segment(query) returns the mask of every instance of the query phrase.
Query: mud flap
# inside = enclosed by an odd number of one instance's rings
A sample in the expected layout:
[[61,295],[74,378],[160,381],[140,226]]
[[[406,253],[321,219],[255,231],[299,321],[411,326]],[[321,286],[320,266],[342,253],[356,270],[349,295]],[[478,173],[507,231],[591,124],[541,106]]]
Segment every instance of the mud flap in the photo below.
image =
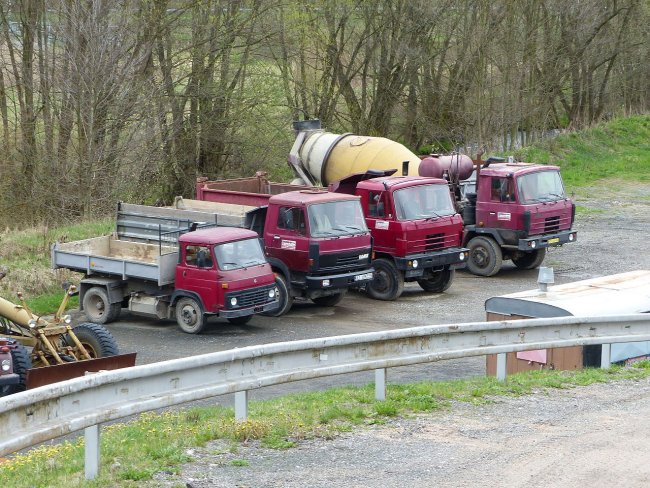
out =
[[113,370],[133,366],[135,365],[136,353],[123,354],[67,363],[65,364],[28,369],[26,379],[26,388],[29,389],[77,377],[84,376],[86,372],[97,372],[103,370]]

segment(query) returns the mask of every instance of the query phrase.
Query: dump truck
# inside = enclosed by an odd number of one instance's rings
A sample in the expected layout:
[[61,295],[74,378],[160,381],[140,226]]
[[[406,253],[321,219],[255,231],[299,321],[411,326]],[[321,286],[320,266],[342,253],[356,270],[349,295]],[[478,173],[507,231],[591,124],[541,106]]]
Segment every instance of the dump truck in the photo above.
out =
[[[460,246],[463,235],[463,224],[461,216],[456,212],[447,183],[444,179],[415,176],[393,176],[396,170],[386,171],[372,171],[348,177],[329,185],[328,191],[359,196],[366,224],[370,231],[373,239],[372,265],[374,269],[373,279],[364,286],[372,298],[383,300],[394,300],[402,294],[405,282],[415,281],[427,292],[443,292],[451,286],[457,268],[463,267],[468,255],[468,250]],[[235,199],[239,202],[255,202],[262,195],[278,194],[289,188],[305,190],[313,188],[307,185],[290,185],[270,182],[265,172],[257,172],[254,177],[211,181],[202,177],[197,179],[196,193],[199,200]]]
[[80,283],[80,307],[91,322],[102,324],[117,320],[123,308],[127,308],[132,314],[161,319],[175,319],[183,332],[197,334],[204,330],[209,316],[219,316],[236,325],[246,324],[254,314],[271,311],[279,306],[275,277],[265,257],[255,232],[235,227],[219,227],[204,214],[185,213],[182,218],[166,215],[164,209],[120,203],[117,208],[116,231],[111,235],[64,243],[55,243],[52,248],[53,268],[65,268],[85,274]]
[[236,224],[255,231],[263,243],[266,256],[276,276],[280,307],[268,315],[281,316],[291,309],[295,298],[308,299],[320,306],[336,306],[349,289],[362,287],[372,280],[373,272],[371,262],[372,241],[361,209],[359,197],[334,193],[312,188],[281,192],[277,187],[266,193],[231,190],[217,193],[204,192],[197,187],[197,200],[179,199],[175,202],[175,209],[209,212],[225,225],[236,225],[225,223],[225,216],[239,215],[240,221]]
[[[21,303],[17,304],[0,297],[0,397],[51,383],[81,376],[87,373],[134,366],[136,353],[120,354],[115,340],[108,330],[99,324],[83,323],[72,326],[71,316],[65,313],[69,298],[76,294],[76,288],[69,285],[58,310],[52,318],[35,315],[30,309],[20,293],[18,297]],[[0,273],[0,280],[5,274]]]
[[[501,269],[503,261],[510,259],[519,269],[533,269],[543,262],[547,248],[577,241],[577,234],[573,228],[576,206],[566,194],[560,174],[560,167],[511,161],[471,159],[467,155],[456,154],[444,156],[435,154],[420,158],[402,145],[389,139],[351,134],[334,134],[321,129],[319,121],[302,121],[294,123],[296,138],[289,155],[289,164],[296,175],[293,185],[307,184],[318,186],[325,186],[349,176],[374,170],[388,170],[403,166],[405,175],[443,178],[448,182],[456,201],[457,209],[462,215],[464,227],[462,245],[469,248],[468,270],[476,275],[492,276]],[[475,177],[475,192],[470,191],[463,181]]]

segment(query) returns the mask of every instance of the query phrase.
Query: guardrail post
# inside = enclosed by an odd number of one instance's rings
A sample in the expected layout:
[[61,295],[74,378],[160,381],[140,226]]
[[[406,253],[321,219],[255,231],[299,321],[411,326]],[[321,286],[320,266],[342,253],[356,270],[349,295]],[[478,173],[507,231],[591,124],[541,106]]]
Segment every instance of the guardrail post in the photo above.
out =
[[90,480],[95,479],[99,473],[100,453],[100,439],[99,424],[94,425],[84,429],[84,434],[85,470],[85,479]]
[[375,399],[378,401],[382,401],[386,400],[386,377],[387,375],[386,368],[375,369]]
[[498,353],[496,361],[496,377],[498,381],[502,382],[506,382],[507,372],[507,353]]
[[248,390],[240,391],[235,393],[235,420],[240,421],[247,419],[248,401]]
[[601,355],[601,368],[610,368],[611,366],[611,344],[602,344]]

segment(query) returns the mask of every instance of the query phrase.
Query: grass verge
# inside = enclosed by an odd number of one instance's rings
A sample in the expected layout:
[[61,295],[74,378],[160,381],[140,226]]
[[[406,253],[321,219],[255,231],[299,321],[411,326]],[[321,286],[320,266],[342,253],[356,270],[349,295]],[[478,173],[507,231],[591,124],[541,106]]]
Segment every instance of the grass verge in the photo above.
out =
[[597,181],[612,178],[650,183],[650,114],[632,117],[614,119],[582,131],[564,134],[540,143],[519,150],[515,155],[522,160],[539,163],[561,165],[563,179],[568,188],[572,189],[588,186]]
[[[337,388],[327,391],[293,395],[250,404],[250,418],[236,423],[232,409],[220,407],[205,407],[159,413],[147,413],[128,423],[108,425],[102,429],[100,477],[92,481],[84,480],[83,438],[73,442],[43,446],[0,463],[0,477],[8,487],[135,487],[160,472],[178,474],[182,464],[192,461],[192,448],[204,446],[210,441],[221,439],[231,447],[213,454],[237,454],[238,445],[245,442],[259,441],[262,446],[279,449],[291,448],[303,439],[329,438],[365,425],[384,423],[393,417],[403,417],[453,408],[453,402],[487,403],[500,396],[516,396],[556,388],[568,388],[618,380],[639,380],[650,376],[650,363],[642,362],[626,368],[616,366],[609,369],[587,369],[576,371],[540,371],[510,375],[506,384],[491,377],[481,377],[465,380],[394,385],[388,387],[388,400],[381,402],[374,400],[374,386]],[[245,468],[251,461],[237,457],[229,465]]]

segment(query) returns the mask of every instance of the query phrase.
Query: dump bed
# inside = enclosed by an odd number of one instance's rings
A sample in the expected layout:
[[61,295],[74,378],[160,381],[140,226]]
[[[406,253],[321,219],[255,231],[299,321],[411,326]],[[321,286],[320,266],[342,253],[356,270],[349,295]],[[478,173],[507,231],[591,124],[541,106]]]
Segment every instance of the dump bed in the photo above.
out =
[[197,178],[196,189],[196,199],[206,201],[227,203],[259,207],[268,205],[268,201],[271,196],[292,191],[311,188],[309,186],[270,182],[267,178],[267,174],[263,172],[259,172],[253,177],[211,181],[203,177]]
[[160,287],[174,282],[175,268],[178,261],[178,246],[170,246],[157,243],[153,244],[141,242],[135,242],[118,239],[116,235],[111,235],[64,243],[55,243],[52,249],[52,264],[54,268],[64,268],[82,272],[88,275],[103,274],[119,276],[124,280],[132,278],[142,279],[157,282]]

